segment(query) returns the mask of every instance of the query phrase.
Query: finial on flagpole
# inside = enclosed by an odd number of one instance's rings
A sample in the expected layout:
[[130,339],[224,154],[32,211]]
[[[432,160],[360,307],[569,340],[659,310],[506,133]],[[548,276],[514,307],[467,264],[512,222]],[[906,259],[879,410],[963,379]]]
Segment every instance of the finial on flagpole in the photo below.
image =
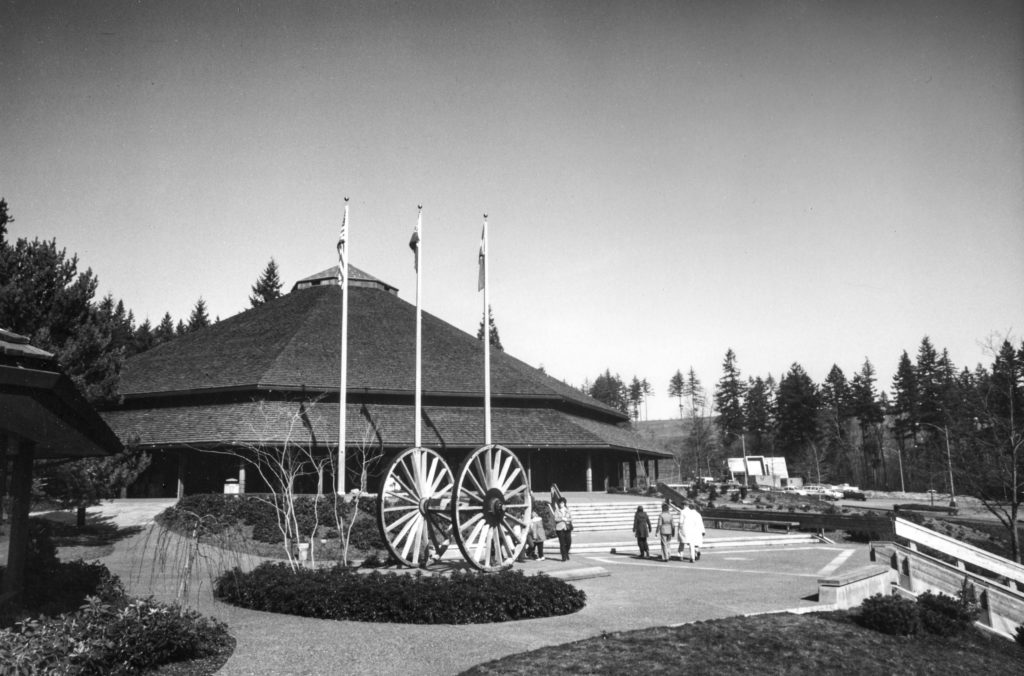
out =
[[347,203],[349,201],[349,197],[345,196],[347,197],[344,197],[344,201]]
[[418,209],[421,211],[423,207],[422,208],[422,204],[420,204],[419,206],[418,204]]
[[485,220],[488,218],[488,214],[486,213],[485,214],[484,212],[483,217]]

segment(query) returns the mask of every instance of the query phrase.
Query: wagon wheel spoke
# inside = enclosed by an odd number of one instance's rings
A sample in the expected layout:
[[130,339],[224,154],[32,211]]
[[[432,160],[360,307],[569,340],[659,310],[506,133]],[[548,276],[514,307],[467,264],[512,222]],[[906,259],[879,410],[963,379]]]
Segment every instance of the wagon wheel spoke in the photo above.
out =
[[479,570],[492,571],[510,567],[525,545],[525,532],[528,526],[531,503],[526,472],[520,460],[508,448],[495,445],[479,448],[463,462],[455,482],[453,517],[453,534],[466,560]]
[[526,521],[506,512],[505,517],[506,521],[512,521],[517,525],[525,529],[527,525]]
[[386,528],[388,532],[390,532],[401,526],[406,525],[417,518],[418,514],[418,510],[407,510],[407,513],[396,519],[387,523]]
[[451,535],[451,517],[445,504],[454,486],[454,479],[447,463],[437,452],[426,448],[410,448],[398,454],[387,467],[378,499],[378,525],[383,540],[394,559],[405,566],[417,566],[430,543],[439,553],[447,546],[446,541]]

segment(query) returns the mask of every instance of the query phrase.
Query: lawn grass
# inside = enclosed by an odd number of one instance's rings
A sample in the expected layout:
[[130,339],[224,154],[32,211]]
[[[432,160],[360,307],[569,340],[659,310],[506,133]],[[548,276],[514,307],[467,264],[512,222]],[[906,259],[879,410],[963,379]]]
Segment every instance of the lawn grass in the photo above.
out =
[[562,674],[779,674],[1005,674],[1024,673],[1024,650],[1011,641],[973,629],[957,637],[918,636],[897,638],[858,626],[848,611],[802,615],[774,614],[713,620],[678,626],[611,633],[567,644],[542,648],[481,664],[462,673],[469,676],[557,673]]

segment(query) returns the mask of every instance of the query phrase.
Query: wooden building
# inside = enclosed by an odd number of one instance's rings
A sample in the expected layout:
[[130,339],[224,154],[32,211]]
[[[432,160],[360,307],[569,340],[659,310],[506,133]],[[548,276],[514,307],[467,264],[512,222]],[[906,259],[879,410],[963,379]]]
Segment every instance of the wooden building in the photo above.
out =
[[[121,403],[102,415],[123,440],[131,439],[135,448],[155,453],[153,465],[132,490],[141,497],[222,490],[226,481],[238,479],[242,492],[263,490],[257,475],[240,460],[254,449],[298,444],[334,453],[338,444],[341,296],[334,267],[297,282],[289,294],[128,359],[121,376]],[[658,461],[672,456],[651,447],[631,430],[627,416],[503,352],[491,350],[492,440],[514,451],[526,465],[536,490],[556,483],[564,490],[604,490],[607,485],[620,486],[630,464],[646,462],[654,475]],[[347,400],[346,405],[347,486],[357,485],[360,452],[389,456],[414,444],[415,306],[399,298],[394,287],[350,266]],[[483,344],[475,337],[425,312],[423,316],[423,445],[438,451],[456,468],[461,458],[484,443]],[[376,488],[371,470],[368,489]]]

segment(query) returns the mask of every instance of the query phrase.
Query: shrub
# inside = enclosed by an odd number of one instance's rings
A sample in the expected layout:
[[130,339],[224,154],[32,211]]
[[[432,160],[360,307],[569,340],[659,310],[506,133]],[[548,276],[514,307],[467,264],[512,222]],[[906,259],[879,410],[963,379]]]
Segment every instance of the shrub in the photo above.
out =
[[942,594],[935,595],[930,592],[925,592],[918,597],[917,603],[923,628],[930,633],[942,636],[952,636],[966,631],[978,616],[978,611],[962,598],[958,599]]
[[541,516],[544,525],[546,537],[551,538],[556,537],[555,532],[555,521],[553,512],[548,501],[542,500],[534,500],[532,503],[532,510]]
[[585,604],[585,593],[560,580],[543,575],[526,576],[520,571],[506,571],[493,574],[455,573],[450,576],[424,576],[420,571],[412,575],[374,572],[363,574],[341,567],[293,570],[284,564],[264,563],[247,574],[237,568],[222,574],[215,583],[214,594],[221,600],[252,609],[326,619],[423,624],[459,624],[497,622],[568,614],[580,610]]
[[857,618],[858,623],[866,628],[892,635],[913,635],[919,633],[921,629],[921,620],[917,603],[898,596],[877,594],[863,601]]
[[1020,624],[1016,629],[1015,634],[1015,640],[1018,645],[1024,650],[1024,624]]
[[158,603],[150,599],[131,599],[122,595],[108,601],[90,596],[81,609],[74,613],[20,623],[19,629],[0,631],[0,662],[16,673],[104,674],[135,674],[162,664],[204,657],[227,649],[231,641],[223,623],[202,617],[193,611]]
[[[278,522],[278,514],[271,497],[260,497],[248,495],[198,494],[183,497],[177,504],[158,515],[157,520],[164,527],[177,533],[190,534],[195,525],[196,516],[202,517],[203,534],[217,534],[239,524],[252,526],[252,539],[268,544],[278,544],[284,541]],[[300,496],[295,502],[296,518],[302,538],[307,539],[313,536],[314,525],[327,529],[327,538],[337,522],[333,513],[335,504],[333,498]],[[350,545],[357,549],[368,550],[384,548],[376,522],[376,501],[371,498],[359,498],[359,513],[352,531]],[[346,526],[356,508],[352,503],[339,503],[339,512]]]
[[[0,627],[10,626],[18,619],[31,615],[56,615],[78,609],[88,596],[94,595],[107,599],[122,595],[123,589],[118,578],[110,574],[107,568],[98,562],[87,563],[81,560],[62,562],[57,559],[55,547],[52,542],[50,526],[42,520],[30,520],[29,541],[23,589],[16,608],[8,608],[0,617]],[[0,566],[0,582],[6,570]]]

